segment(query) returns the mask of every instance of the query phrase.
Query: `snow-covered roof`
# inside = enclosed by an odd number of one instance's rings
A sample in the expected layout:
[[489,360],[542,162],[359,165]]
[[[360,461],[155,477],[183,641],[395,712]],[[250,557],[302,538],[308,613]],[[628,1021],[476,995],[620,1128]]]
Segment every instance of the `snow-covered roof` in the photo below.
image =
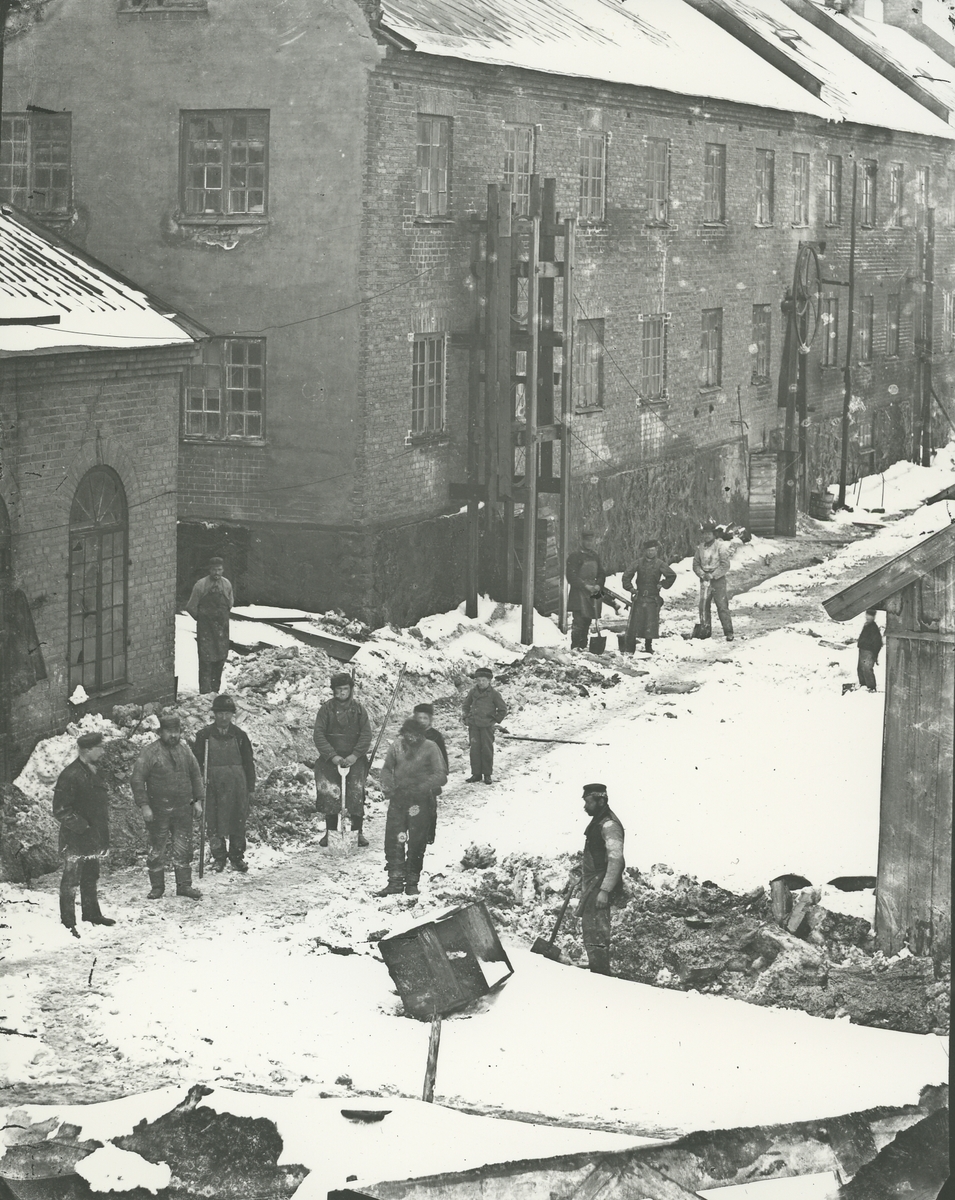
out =
[[808,72],[823,84],[820,95],[832,119],[955,140],[955,130],[823,31],[801,16],[782,0],[718,0],[719,5],[734,14],[759,36],[766,40],[795,64]]
[[201,330],[186,318],[162,310],[161,304],[88,256],[6,208],[0,211],[0,356],[63,350],[122,349],[190,344]]
[[382,0],[382,25],[423,53],[660,90],[830,117],[830,108],[681,0],[414,0]]
[[876,569],[837,594],[823,601],[823,606],[832,620],[843,621],[858,616],[869,608],[881,606],[887,599],[955,557],[955,523],[951,523]]

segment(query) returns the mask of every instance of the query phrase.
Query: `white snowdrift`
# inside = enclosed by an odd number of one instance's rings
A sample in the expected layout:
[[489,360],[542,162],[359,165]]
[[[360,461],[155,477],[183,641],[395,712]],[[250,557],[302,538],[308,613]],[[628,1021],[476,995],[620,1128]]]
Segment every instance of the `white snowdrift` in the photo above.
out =
[[77,1164],[75,1173],[88,1182],[93,1192],[125,1192],[141,1188],[154,1194],[170,1185],[171,1171],[166,1162],[154,1163],[150,1162],[138,1154],[122,1150],[110,1143],[96,1150]]

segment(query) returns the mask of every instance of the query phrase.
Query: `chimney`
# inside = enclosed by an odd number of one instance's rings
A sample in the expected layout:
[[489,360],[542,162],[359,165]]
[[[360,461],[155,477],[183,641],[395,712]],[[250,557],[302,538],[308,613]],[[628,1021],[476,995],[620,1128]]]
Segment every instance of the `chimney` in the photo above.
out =
[[949,63],[955,66],[955,17],[945,0],[884,0],[883,6],[885,23],[901,28],[930,48]]

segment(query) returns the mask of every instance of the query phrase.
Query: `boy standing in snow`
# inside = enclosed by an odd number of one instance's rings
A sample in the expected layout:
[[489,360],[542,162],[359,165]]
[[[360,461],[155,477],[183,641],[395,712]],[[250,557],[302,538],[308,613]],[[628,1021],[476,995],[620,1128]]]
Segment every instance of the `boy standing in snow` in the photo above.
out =
[[582,934],[590,972],[610,975],[611,919],[610,904],[621,894],[624,865],[624,831],[621,821],[610,808],[607,790],[603,784],[595,783],[583,787],[584,810],[591,819],[585,832],[585,845],[582,862],[581,895],[577,911],[582,921]]
[[874,667],[883,646],[882,634],[875,620],[877,609],[868,609],[865,615],[865,622],[858,638],[858,660],[857,673],[860,686],[866,687],[870,692],[876,692],[876,682],[874,672]]
[[[413,712],[414,719],[418,722],[422,729],[424,738],[437,746],[443,760],[446,774],[449,768],[449,760],[445,741],[442,734],[432,727],[434,708],[432,703],[424,702],[415,706]],[[428,840],[429,845],[434,843],[436,832],[437,804],[437,796],[440,792],[439,788],[431,804],[431,822]]]
[[[357,846],[368,847],[368,842],[363,833],[365,784],[368,766],[367,755],[373,739],[367,710],[353,696],[353,678],[345,672],[331,676],[332,698],[321,705],[316,716],[313,739],[319,754],[315,767],[318,808],[325,814],[326,830],[318,845],[327,848],[329,831],[337,830],[342,801],[342,788],[352,831],[357,833]],[[349,767],[348,773],[343,782],[338,769],[340,764]]]
[[191,748],[204,776],[206,789],[206,823],[214,870],[221,873],[226,867],[228,839],[228,859],[241,874],[249,871],[244,856],[246,848],[246,824],[256,782],[253,749],[248,735],[233,723],[236,706],[231,696],[220,694],[212,702],[213,723],[200,729]]
[[491,685],[493,675],[490,669],[481,667],[475,673],[475,684],[463,701],[463,721],[469,730],[469,739],[471,775],[466,782],[474,783],[483,781],[486,785],[492,783],[494,748],[494,726],[506,717],[508,709],[502,697]]
[[386,821],[385,848],[388,883],[380,895],[404,894],[417,896],[421,869],[431,827],[431,817],[435,796],[447,781],[447,772],[437,745],[425,737],[425,732],[418,721],[412,718],[405,721],[397,738],[387,752],[380,775],[380,787],[389,801]]

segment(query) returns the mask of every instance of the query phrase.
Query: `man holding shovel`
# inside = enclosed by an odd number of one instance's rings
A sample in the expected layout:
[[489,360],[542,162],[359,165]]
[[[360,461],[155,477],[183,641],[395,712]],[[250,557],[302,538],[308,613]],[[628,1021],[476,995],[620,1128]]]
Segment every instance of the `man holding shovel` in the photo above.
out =
[[603,784],[587,784],[583,790],[584,810],[592,818],[585,832],[585,845],[582,862],[581,897],[577,911],[582,923],[582,933],[590,972],[610,975],[611,916],[610,907],[612,901],[622,894],[622,878],[624,867],[624,831],[621,821],[610,808],[607,791]]
[[348,673],[339,673],[331,677],[332,698],[321,705],[316,716],[313,741],[320,755],[315,766],[318,811],[324,812],[326,829],[319,845],[326,848],[329,844],[328,833],[338,829],[339,814],[347,812],[353,832],[357,832],[357,845],[365,848],[369,844],[363,833],[364,793],[372,734],[367,710],[353,697],[353,679]]
[[727,582],[726,578],[730,563],[729,549],[725,541],[717,539],[715,527],[711,522],[702,526],[702,540],[697,546],[693,561],[693,571],[701,581],[700,596],[700,636],[708,637],[711,630],[711,608],[714,601],[726,641],[734,641],[734,632],[728,604]]
[[403,723],[398,737],[387,752],[380,775],[380,786],[389,803],[386,820],[385,849],[388,884],[379,895],[385,896],[397,894],[418,895],[418,887],[425,851],[431,831],[434,798],[447,781],[447,770],[437,745],[425,737],[425,731],[417,720],[410,718]]

